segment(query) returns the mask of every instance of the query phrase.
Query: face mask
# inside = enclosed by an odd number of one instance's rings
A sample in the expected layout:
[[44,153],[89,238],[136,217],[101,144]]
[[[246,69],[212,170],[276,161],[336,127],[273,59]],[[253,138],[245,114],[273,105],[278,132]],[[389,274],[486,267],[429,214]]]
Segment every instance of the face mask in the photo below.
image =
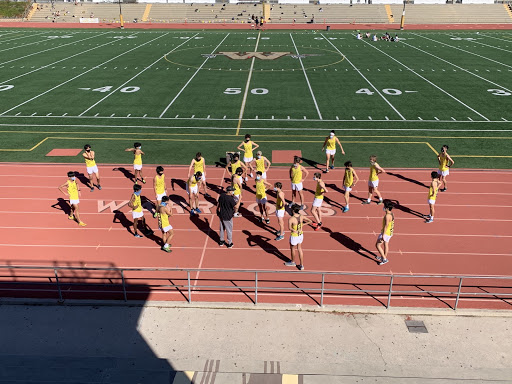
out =
[[168,204],[166,202],[162,202],[161,205],[161,206],[165,206]]
[[164,174],[159,172],[158,175],[161,176]]
[[92,150],[90,149],[85,150],[88,152],[89,152]]
[[315,177],[313,177],[313,180],[316,181],[318,179]]
[[141,147],[140,145],[139,147],[136,148],[140,150],[141,148]]
[[196,181],[199,181],[201,178],[202,177],[195,176]]
[[261,155],[258,155],[256,156],[258,160],[259,159],[261,158]]
[[386,212],[386,207],[383,207],[383,211]]
[[273,189],[276,193],[278,189],[275,187]]
[[370,161],[370,164],[373,165],[375,164],[375,161]]
[[141,193],[141,191],[137,191],[133,193],[136,195],[139,196]]
[[334,136],[335,135],[331,133],[330,136],[330,138],[333,138]]
[[296,168],[298,168],[299,164],[297,163],[295,163],[294,166]]
[[257,179],[258,181],[262,178],[260,177],[256,177],[256,181]]
[[76,177],[71,177],[71,180],[74,181],[75,181]]

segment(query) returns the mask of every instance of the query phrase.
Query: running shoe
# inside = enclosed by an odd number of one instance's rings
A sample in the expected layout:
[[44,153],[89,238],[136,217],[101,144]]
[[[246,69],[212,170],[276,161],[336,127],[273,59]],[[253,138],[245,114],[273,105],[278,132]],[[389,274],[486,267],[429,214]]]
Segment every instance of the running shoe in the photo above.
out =
[[324,172],[324,173],[328,173],[329,171],[329,170],[327,167]]
[[380,258],[382,259],[378,262],[378,265],[383,265],[389,262],[389,261],[388,259],[384,259]]
[[234,215],[234,217],[238,217],[236,218],[241,217],[243,216],[239,213],[239,212],[235,212]]
[[254,177],[253,174],[254,173],[250,173],[249,177],[250,176],[252,179]]
[[227,243],[227,248],[233,248],[234,244],[232,243],[228,244]]
[[219,241],[219,245],[221,248],[224,244],[225,246],[225,241]]
[[158,216],[158,212],[155,212],[153,215],[154,218],[157,218]]
[[306,206],[305,205],[301,205],[300,208],[301,210],[305,210],[306,208]]
[[447,188],[441,188],[443,189],[439,189],[439,191],[443,192],[447,191]]
[[270,219],[268,217],[266,220],[265,218],[265,223],[268,224],[270,223]]
[[83,222],[79,222],[79,226],[83,226],[81,227],[88,225]]
[[197,209],[196,207],[195,212],[198,214],[202,213],[202,212],[198,207]]
[[263,221],[264,221],[262,217],[258,217],[258,221],[261,223],[263,223]]
[[97,186],[98,190],[102,190],[102,187],[98,184]]
[[141,235],[137,233],[137,234],[134,235],[134,237],[139,238],[143,238],[143,236],[141,236]]
[[162,247],[162,250],[168,253],[171,253],[172,251],[170,247],[164,248],[166,247]]
[[377,205],[379,205],[383,203],[383,200],[379,200],[377,203]]
[[345,213],[349,211],[349,207],[344,207],[342,211],[342,213]]
[[138,185],[138,180],[135,180],[134,183],[136,185]]
[[296,263],[292,261],[287,261],[289,262],[285,262],[284,265],[286,266],[295,267],[296,265]]
[[93,192],[94,190],[94,186],[90,188],[90,192]]
[[146,184],[146,182],[144,178],[142,180],[143,185],[144,184]]
[[304,270],[304,266],[303,265],[299,265],[297,266],[299,270]]
[[367,205],[371,204],[371,201],[365,200],[364,200],[363,199],[362,204],[369,204]]
[[279,241],[284,239],[284,235],[278,235],[275,239],[275,241]]
[[245,177],[245,182],[249,181],[248,180],[248,177]]
[[329,168],[333,170],[334,169],[334,165],[331,165]]
[[426,223],[432,223],[434,220],[432,218],[428,218],[425,222]]
[[191,217],[195,215],[196,214],[194,209],[191,209],[190,214]]
[[314,231],[319,231],[321,229],[321,225],[317,225],[314,229]]
[[74,220],[75,219],[73,215],[69,215],[68,218],[70,220]]

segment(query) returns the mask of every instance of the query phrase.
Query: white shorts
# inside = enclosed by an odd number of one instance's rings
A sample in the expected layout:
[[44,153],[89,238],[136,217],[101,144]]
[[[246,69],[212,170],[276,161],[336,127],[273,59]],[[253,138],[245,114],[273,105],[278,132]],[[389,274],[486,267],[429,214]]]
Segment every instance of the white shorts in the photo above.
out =
[[449,175],[449,169],[448,169],[444,171],[442,171],[438,169],[437,171],[438,175],[445,176]]
[[247,158],[249,157],[244,157],[243,159],[244,163],[248,163],[252,162],[254,158],[253,157]]
[[280,218],[284,217],[285,211],[284,207],[283,209],[277,210],[275,211],[276,217]]
[[240,200],[240,196],[242,195],[233,195],[233,196],[237,202],[238,201]]
[[334,156],[336,152],[336,149],[330,150],[331,149],[326,149],[326,154],[329,155],[330,155]]
[[77,204],[79,204],[79,200],[77,199],[75,200],[70,200],[70,204],[72,205]]
[[90,175],[94,173],[98,173],[98,169],[96,165],[95,166],[89,167],[87,167],[87,173]]
[[303,242],[303,234],[302,234],[298,236],[290,236],[290,244],[293,246],[300,244]]
[[428,202],[430,205],[435,205],[436,200],[433,200],[429,199]]
[[312,207],[321,207],[323,202],[323,199],[320,199],[315,197],[315,198],[312,205],[314,206]]
[[385,242],[389,242],[392,236],[389,236],[381,233],[378,237],[378,240],[382,240],[381,239]]
[[292,192],[293,190],[300,191],[303,189],[303,185],[301,181],[300,183],[295,184],[295,183],[290,184],[292,185]]
[[351,192],[352,191],[352,187],[350,187],[344,186],[344,190],[347,192]]
[[265,179],[266,181],[267,177],[266,172],[262,172],[262,179]]
[[377,188],[379,184],[379,180],[374,180],[376,181],[368,181],[368,186],[373,188]]
[[161,194],[157,194],[156,197],[156,198],[158,201],[162,200],[163,197],[166,196],[166,192],[165,192]]
[[186,187],[187,192],[189,195],[192,194],[197,194],[198,192],[198,185],[197,185],[193,187],[190,187],[187,183],[187,189]]
[[265,204],[267,203],[267,199],[266,197],[262,199],[258,199],[257,197],[256,202],[259,204]]
[[173,229],[172,225],[169,225],[163,228],[160,228],[161,231],[165,233],[166,233]]
[[137,212],[132,211],[132,215],[133,219],[137,219],[142,217],[144,216],[143,211]]
[[134,170],[142,170],[142,164],[133,164]]

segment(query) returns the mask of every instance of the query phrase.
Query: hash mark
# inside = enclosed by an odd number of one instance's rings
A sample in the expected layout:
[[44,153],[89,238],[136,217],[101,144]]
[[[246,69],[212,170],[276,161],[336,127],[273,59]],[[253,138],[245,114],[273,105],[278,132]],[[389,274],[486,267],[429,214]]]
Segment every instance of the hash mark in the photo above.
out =
[[336,116],[336,120],[339,120],[339,118],[340,117]]
[[386,118],[384,119],[389,120],[389,117],[387,116],[384,117]]
[[49,113],[45,116],[49,116],[53,114],[52,113]]
[[457,120],[453,117],[450,118],[454,121],[455,121]]
[[22,112],[18,112],[18,113],[14,115],[16,116],[20,115],[20,113]]
[[177,118],[178,118],[179,114],[174,117]]
[[100,114],[98,113],[93,116],[96,117]]
[[356,120],[355,116],[352,116],[352,119],[355,120]]
[[469,116],[468,119],[468,120],[473,121]]
[[115,115],[115,113],[113,113],[113,115],[112,113],[110,117],[114,117]]
[[36,114],[36,112],[34,112],[31,116],[37,115]]
[[223,119],[226,119],[226,115],[225,116],[224,114]]
[[440,120],[436,117],[434,117],[435,120]]
[[148,115],[146,114],[144,114],[143,117],[144,118]]
[[209,116],[208,114],[207,119],[210,119],[210,115]]
[[507,122],[509,120],[506,120],[506,119],[502,117],[502,120]]
[[192,119],[196,116],[194,115],[192,115],[191,118]]

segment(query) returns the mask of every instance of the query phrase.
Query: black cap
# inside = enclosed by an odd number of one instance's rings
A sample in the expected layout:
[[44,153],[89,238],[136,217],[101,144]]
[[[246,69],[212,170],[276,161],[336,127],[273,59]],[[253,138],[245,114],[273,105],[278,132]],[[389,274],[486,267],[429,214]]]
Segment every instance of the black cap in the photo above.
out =
[[232,186],[228,186],[226,189],[227,193],[228,192],[234,191],[234,188]]

